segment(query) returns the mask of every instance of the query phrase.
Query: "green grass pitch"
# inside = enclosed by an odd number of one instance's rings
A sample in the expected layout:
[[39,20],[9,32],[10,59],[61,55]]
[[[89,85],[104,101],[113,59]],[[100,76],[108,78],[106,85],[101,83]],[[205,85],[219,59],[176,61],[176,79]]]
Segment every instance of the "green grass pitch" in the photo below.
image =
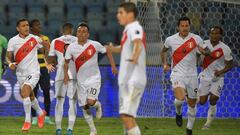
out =
[[[185,129],[187,120],[184,118],[184,126],[180,128],[175,125],[175,119],[171,118],[138,118],[137,121],[141,129],[143,135],[185,135]],[[39,129],[36,125],[33,125],[29,132],[25,133],[21,132],[21,127],[23,123],[23,117],[0,117],[0,135],[20,135],[24,134],[31,135],[55,135],[55,125],[45,125],[43,129]],[[205,119],[196,119],[195,125],[193,131],[194,135],[240,135],[240,119],[216,119],[213,124],[210,130],[205,131],[201,130],[201,128],[205,121]],[[117,118],[103,118],[100,120],[94,120],[98,131],[98,135],[123,135],[122,125],[120,120]],[[89,129],[83,118],[77,118],[74,129],[74,135],[89,135]],[[63,128],[63,135],[67,134],[66,133],[67,123],[67,118],[64,118],[62,126]]]

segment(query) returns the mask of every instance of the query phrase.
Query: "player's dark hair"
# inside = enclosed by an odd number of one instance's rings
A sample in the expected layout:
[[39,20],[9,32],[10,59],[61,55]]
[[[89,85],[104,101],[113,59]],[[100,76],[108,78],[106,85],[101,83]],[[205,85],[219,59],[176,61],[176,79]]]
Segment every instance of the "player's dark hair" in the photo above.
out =
[[86,22],[82,22],[78,24],[78,28],[82,26],[87,28],[89,32],[89,29],[90,31],[88,24]]
[[181,21],[188,21],[190,26],[191,24],[191,22],[189,18],[185,16],[180,18],[179,19],[177,23],[177,26],[179,26]]
[[125,2],[119,5],[121,6],[118,7],[123,8],[124,8],[124,9],[127,13],[132,12],[134,14],[135,18],[138,16],[138,10],[135,4],[131,2]]
[[223,30],[221,26],[213,26],[210,28],[210,32],[212,29],[219,29],[221,35],[225,34],[223,32]]
[[69,29],[73,29],[74,26],[72,26],[74,25],[68,22],[66,24],[65,22],[62,26],[62,30],[65,31]]
[[41,22],[37,19],[33,19],[32,21],[31,19],[29,26],[32,27],[33,27],[34,23]]
[[28,22],[28,20],[24,18],[20,19],[19,19],[16,24],[16,26],[19,26],[20,23],[26,21]]

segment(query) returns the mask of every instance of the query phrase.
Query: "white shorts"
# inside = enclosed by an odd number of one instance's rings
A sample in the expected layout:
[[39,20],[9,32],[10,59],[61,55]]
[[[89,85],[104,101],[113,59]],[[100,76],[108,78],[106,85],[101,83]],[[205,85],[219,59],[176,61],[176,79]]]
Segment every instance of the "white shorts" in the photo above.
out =
[[208,81],[201,79],[200,78],[199,92],[199,96],[205,96],[211,93],[214,95],[219,97],[221,94],[222,89],[224,84],[224,79],[222,78],[220,79],[219,79],[216,81]]
[[175,89],[175,88],[179,87],[184,88],[186,93],[188,97],[189,98],[193,99],[197,99],[198,83],[198,77],[196,76],[187,76],[183,77],[177,76],[171,76],[172,87]]
[[98,96],[100,92],[101,83],[99,82],[97,83],[87,84],[83,84],[77,83],[77,94],[78,102],[79,106],[83,106],[87,104],[87,99],[98,100]]
[[70,80],[67,85],[65,85],[63,80],[58,80],[60,81],[56,81],[55,84],[55,98],[59,97],[63,97],[62,98],[66,96],[66,94],[67,92],[67,96],[70,98],[77,98],[77,94],[76,85],[77,81],[75,80]]
[[21,89],[22,89],[23,85],[25,84],[30,86],[32,90],[35,88],[37,83],[38,83],[40,76],[40,74],[28,74],[30,75],[22,76],[17,76],[17,79]]
[[141,99],[142,96],[144,92],[144,88],[146,87],[139,88],[135,86],[132,84],[123,84],[119,85],[119,113],[122,114],[126,114],[131,116],[136,117],[138,109]]

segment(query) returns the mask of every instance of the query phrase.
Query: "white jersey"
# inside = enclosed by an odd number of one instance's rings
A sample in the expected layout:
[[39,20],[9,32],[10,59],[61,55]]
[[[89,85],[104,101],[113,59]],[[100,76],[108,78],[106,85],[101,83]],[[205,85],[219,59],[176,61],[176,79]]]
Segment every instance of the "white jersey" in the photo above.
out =
[[171,76],[197,76],[197,66],[196,68],[197,61],[197,57],[196,57],[198,50],[198,46],[203,47],[201,48],[206,48],[206,46],[202,43],[203,41],[200,36],[196,35],[192,33],[189,33],[188,36],[183,39],[183,38],[179,36],[179,33],[177,33],[167,38],[164,44],[165,47],[171,49],[172,58],[172,62],[171,67],[172,65],[172,71]]
[[[127,25],[124,30],[121,42],[122,49],[121,54],[120,67],[118,81],[119,85],[125,84],[132,83],[136,86],[144,87],[146,84],[146,39],[145,35],[146,36],[141,25],[140,25],[138,21],[136,21]],[[134,47],[133,42],[136,39],[140,39],[143,41],[143,45],[142,50],[139,56],[138,60],[138,64],[134,65],[134,64],[128,61],[128,59],[131,59]]]
[[7,51],[10,51],[14,53],[14,60],[15,60],[17,65],[16,74],[18,76],[25,76],[31,74],[40,74],[40,69],[38,60],[37,55],[37,50],[38,48],[42,48],[42,46],[40,43],[43,41],[37,36],[35,36],[31,34],[24,38],[22,38],[18,35],[15,36],[9,40],[8,45]]
[[99,42],[91,40],[87,40],[87,42],[83,45],[81,45],[77,42],[70,44],[66,52],[65,59],[73,59],[74,63],[75,63],[77,75],[77,79],[80,84],[88,84],[97,83],[101,82],[101,78],[100,71],[98,65],[98,53],[106,53],[106,48],[99,43]]
[[[210,40],[203,41],[205,42],[203,43],[208,47],[211,52],[211,57],[207,56],[204,56],[203,59],[203,70],[200,74],[200,78],[205,80],[208,81],[213,81],[211,80],[216,79],[214,74],[216,70],[222,70],[225,66],[225,61],[229,61],[233,59],[232,55],[231,54],[231,49],[226,45],[222,42],[220,41],[217,45],[213,47],[210,41]],[[223,78],[223,76],[219,77],[222,78]]]
[[[57,67],[57,71],[55,80],[63,80],[64,78],[64,64],[65,60],[64,57],[67,47],[71,44],[75,42],[77,42],[77,37],[70,35],[64,35],[62,36],[57,38],[52,41],[51,44],[49,54],[49,56],[57,56],[58,63]],[[72,79],[76,79],[76,74],[74,62],[71,60],[69,64],[69,72],[68,70],[69,78]]]

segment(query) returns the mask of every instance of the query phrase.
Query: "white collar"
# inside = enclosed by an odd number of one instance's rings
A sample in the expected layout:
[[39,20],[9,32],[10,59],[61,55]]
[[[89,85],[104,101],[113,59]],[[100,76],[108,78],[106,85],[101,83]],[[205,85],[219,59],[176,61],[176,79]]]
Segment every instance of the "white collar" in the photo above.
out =
[[138,25],[140,23],[136,20],[126,25],[124,31],[135,25]]

